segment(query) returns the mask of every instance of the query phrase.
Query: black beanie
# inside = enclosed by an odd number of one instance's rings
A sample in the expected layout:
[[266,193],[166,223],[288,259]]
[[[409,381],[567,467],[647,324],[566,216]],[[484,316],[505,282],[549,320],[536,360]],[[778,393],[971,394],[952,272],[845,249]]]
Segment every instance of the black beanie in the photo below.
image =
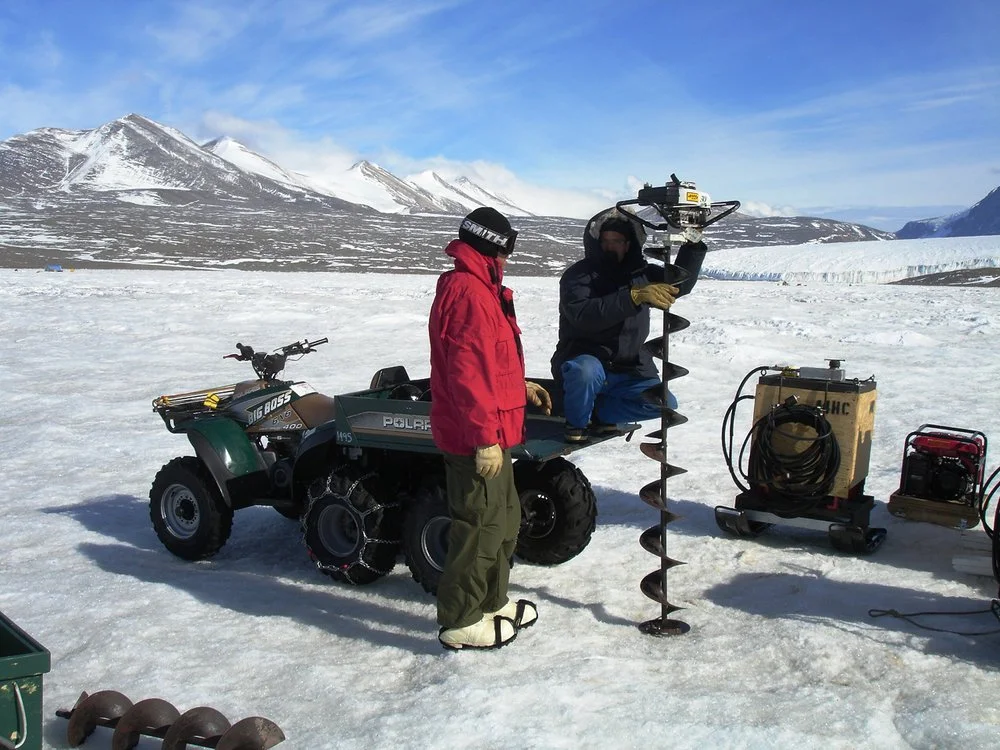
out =
[[498,211],[491,207],[479,207],[466,216],[461,225],[459,232],[459,238],[471,246],[481,254],[490,257],[495,257],[500,253],[508,254],[513,248],[513,241],[517,234],[512,231],[510,222]]

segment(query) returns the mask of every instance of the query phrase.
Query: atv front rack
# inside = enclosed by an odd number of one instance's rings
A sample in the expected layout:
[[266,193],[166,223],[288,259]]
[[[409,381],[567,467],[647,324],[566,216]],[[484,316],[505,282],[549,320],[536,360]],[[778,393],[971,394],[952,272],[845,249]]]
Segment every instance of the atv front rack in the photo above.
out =
[[230,399],[234,394],[237,384],[231,384],[219,387],[170,395],[162,395],[153,400],[152,407],[163,419],[168,430],[173,433],[179,431],[177,424],[211,414],[221,405]]

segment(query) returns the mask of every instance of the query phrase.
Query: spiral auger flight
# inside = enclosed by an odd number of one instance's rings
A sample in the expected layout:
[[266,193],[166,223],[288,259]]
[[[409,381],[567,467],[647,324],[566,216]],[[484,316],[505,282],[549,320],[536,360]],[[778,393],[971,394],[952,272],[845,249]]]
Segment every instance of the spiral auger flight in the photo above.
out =
[[218,710],[205,706],[195,707],[182,713],[168,701],[158,698],[148,698],[134,703],[122,693],[111,690],[103,690],[89,695],[83,692],[72,709],[60,709],[56,711],[57,716],[68,719],[67,737],[70,747],[81,746],[98,726],[114,729],[111,738],[111,750],[129,750],[137,746],[143,736],[162,738],[162,750],[182,750],[189,746],[213,748],[217,750],[266,750],[282,742],[286,738],[278,725],[263,717],[247,717],[233,724]]
[[[654,441],[640,444],[642,453],[660,464],[660,478],[640,489],[640,498],[660,512],[659,524],[645,530],[640,536],[640,546],[660,559],[660,567],[643,578],[639,586],[644,594],[661,605],[660,617],[642,623],[639,627],[646,634],[662,636],[686,633],[689,629],[687,623],[669,617],[682,608],[669,602],[667,588],[667,571],[683,563],[670,557],[667,552],[667,526],[679,517],[668,509],[667,479],[687,471],[669,462],[667,456],[667,434],[669,429],[687,422],[687,418],[669,407],[668,381],[687,375],[689,370],[669,362],[669,335],[689,327],[690,321],[664,310],[662,337],[648,340],[645,345],[654,358],[662,359],[662,384],[646,391],[642,396],[661,407],[661,428],[645,437]],[[639,190],[636,198],[617,202],[618,210],[628,210],[633,218],[647,228],[667,232],[663,248],[650,247],[643,250],[644,254],[661,262],[670,273],[666,278],[676,285],[691,277],[686,271],[670,261],[670,235],[679,235],[685,242],[700,243],[704,229],[735,212],[742,205],[736,200],[713,202],[708,194],[698,189],[693,182],[679,180],[675,174],[671,174],[669,182],[662,186],[653,186],[647,183]]]
[[[668,433],[669,429],[687,422],[687,418],[668,406],[668,382],[688,374],[688,370],[669,361],[669,334],[688,328],[690,321],[664,310],[663,336],[646,341],[645,346],[653,357],[661,359],[662,383],[642,393],[645,399],[658,405],[662,411],[660,429],[649,434],[645,438],[655,441],[639,444],[643,455],[660,463],[660,478],[642,487],[639,494],[642,500],[659,511],[659,523],[646,529],[640,536],[639,542],[643,549],[659,558],[661,566],[641,579],[640,590],[648,597],[661,605],[660,616],[640,624],[639,629],[646,634],[660,636],[688,633],[689,625],[670,616],[682,608],[670,602],[668,595],[667,574],[669,570],[685,563],[669,556],[667,549],[667,525],[680,518],[668,508],[667,479],[685,473],[686,469],[670,463],[667,457]],[[680,276],[683,271],[674,269]]]

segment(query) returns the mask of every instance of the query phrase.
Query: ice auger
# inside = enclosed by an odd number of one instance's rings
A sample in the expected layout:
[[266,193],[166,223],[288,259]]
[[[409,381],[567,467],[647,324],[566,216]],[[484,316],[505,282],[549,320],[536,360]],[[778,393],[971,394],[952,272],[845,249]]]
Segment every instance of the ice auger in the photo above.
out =
[[188,746],[208,747],[217,750],[266,750],[285,740],[283,732],[274,722],[262,717],[248,717],[232,724],[216,709],[204,706],[192,708],[182,713],[168,701],[158,698],[148,698],[134,703],[119,691],[103,690],[90,695],[83,691],[72,709],[60,709],[56,711],[57,716],[68,719],[67,737],[70,746],[75,747],[82,745],[98,726],[112,728],[111,750],[129,750],[138,744],[142,735],[162,738],[162,750],[183,750]]
[[688,422],[687,418],[668,406],[668,381],[688,374],[689,370],[669,362],[669,334],[682,330],[690,325],[687,319],[664,311],[663,336],[645,343],[654,357],[662,359],[662,385],[654,387],[643,393],[644,398],[661,406],[661,428],[645,436],[658,442],[639,444],[643,455],[660,463],[660,478],[644,486],[640,491],[640,498],[660,513],[659,524],[647,528],[640,536],[639,541],[644,550],[660,557],[660,567],[647,575],[640,581],[640,589],[647,597],[661,604],[661,616],[640,624],[642,632],[652,635],[672,635],[686,633],[690,628],[685,622],[669,618],[671,614],[682,608],[667,600],[667,570],[684,563],[667,555],[666,525],[680,518],[667,508],[667,478],[687,472],[684,468],[669,463],[667,456],[667,433],[670,428]]
[[[668,509],[667,479],[687,471],[669,462],[667,456],[667,434],[669,429],[689,420],[668,405],[668,381],[687,375],[688,370],[669,361],[669,335],[687,328],[691,321],[665,310],[663,314],[663,333],[661,337],[650,339],[644,345],[653,357],[662,360],[662,383],[642,393],[644,398],[661,408],[661,428],[645,437],[656,442],[640,443],[640,451],[660,464],[660,478],[642,487],[639,494],[642,500],[659,511],[659,523],[646,529],[638,539],[643,549],[659,558],[661,566],[641,579],[640,590],[649,598],[661,605],[660,617],[640,623],[639,628],[645,634],[660,636],[683,634],[689,631],[689,625],[670,616],[681,608],[668,600],[667,571],[684,563],[669,556],[667,550],[667,525],[680,517]],[[644,248],[645,255],[663,263],[667,271],[666,278],[674,284],[689,278],[689,273],[670,263],[670,231],[680,232],[685,241],[695,242],[700,240],[703,229],[735,211],[740,205],[739,201],[713,202],[691,182],[682,182],[673,174],[671,181],[662,187],[643,186],[636,199],[619,202],[616,207],[620,210],[627,205],[639,206],[641,210],[629,212],[646,227],[668,232],[662,246]]]

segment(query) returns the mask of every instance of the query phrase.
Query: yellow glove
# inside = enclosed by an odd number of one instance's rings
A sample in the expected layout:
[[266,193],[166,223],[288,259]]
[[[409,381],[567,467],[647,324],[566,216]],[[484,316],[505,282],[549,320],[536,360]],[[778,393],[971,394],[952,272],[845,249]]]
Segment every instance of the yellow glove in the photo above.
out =
[[545,415],[551,415],[552,403],[550,395],[542,386],[531,381],[525,381],[526,393],[526,397],[528,402],[535,406],[540,407]]
[[653,283],[642,287],[633,287],[630,292],[633,303],[637,305],[646,304],[665,311],[674,303],[679,292],[677,287],[664,283]]
[[493,445],[477,447],[475,454],[475,468],[477,473],[487,479],[492,479],[498,476],[503,466],[503,452],[498,443]]

